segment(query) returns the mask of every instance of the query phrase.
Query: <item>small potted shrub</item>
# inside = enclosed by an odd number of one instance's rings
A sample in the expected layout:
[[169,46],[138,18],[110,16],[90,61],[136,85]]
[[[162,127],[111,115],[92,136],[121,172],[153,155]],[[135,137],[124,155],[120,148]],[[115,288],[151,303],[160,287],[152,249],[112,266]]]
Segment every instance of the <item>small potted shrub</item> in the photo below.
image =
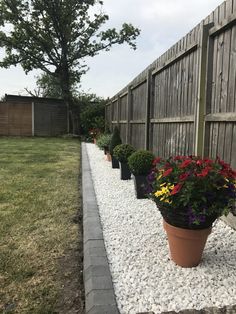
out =
[[148,177],[151,185],[151,191],[150,195],[156,204],[162,215],[164,228],[167,233],[172,260],[178,265],[185,267],[193,267],[198,265],[200,261],[208,235],[210,234],[213,222],[219,217],[223,215],[227,215],[234,206],[236,195],[236,172],[232,170],[228,164],[218,158],[214,160],[206,158],[203,159],[195,156],[178,156],[165,159],[158,158],[154,160],[154,168]]
[[113,153],[114,157],[120,162],[120,166],[121,180],[127,180],[131,178],[131,173],[128,164],[128,157],[132,155],[131,154],[135,152],[135,151],[134,147],[128,144],[121,144],[119,145],[118,145],[114,148]]
[[110,155],[111,155],[112,163],[112,168],[119,168],[119,162],[113,155],[113,151],[116,146],[122,143],[122,141],[120,137],[120,133],[118,127],[116,126],[113,131],[111,138],[109,149]]
[[101,134],[97,140],[97,145],[100,149],[104,150],[104,154],[106,155],[109,150],[109,147],[111,139],[111,134],[102,134],[102,136]]
[[146,177],[150,172],[153,166],[152,164],[155,157],[154,156],[150,151],[143,150],[139,150],[135,152],[128,158],[128,163],[131,173],[133,173],[134,177],[134,181],[135,185],[136,195],[138,199],[147,198],[146,193],[147,195],[148,183]]

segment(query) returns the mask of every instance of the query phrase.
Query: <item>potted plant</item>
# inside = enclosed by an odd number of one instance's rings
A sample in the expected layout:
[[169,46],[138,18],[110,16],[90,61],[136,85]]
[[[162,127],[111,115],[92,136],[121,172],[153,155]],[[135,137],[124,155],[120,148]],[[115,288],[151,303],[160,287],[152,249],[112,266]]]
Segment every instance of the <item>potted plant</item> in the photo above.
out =
[[135,152],[128,158],[128,163],[131,173],[133,173],[134,177],[135,189],[136,193],[136,197],[139,199],[147,198],[147,193],[148,183],[146,177],[150,172],[152,168],[152,163],[155,157],[154,156],[152,152],[144,150],[139,150]]
[[106,156],[109,151],[109,147],[111,139],[111,134],[102,134],[102,136],[101,134],[97,140],[97,145],[100,149],[104,150],[104,153]]
[[114,148],[113,153],[114,157],[119,161],[120,165],[121,180],[127,180],[131,178],[131,173],[127,161],[128,163],[128,157],[132,155],[131,154],[135,152],[135,151],[134,147],[128,144],[122,144],[118,145]]
[[96,128],[93,128],[89,130],[89,134],[92,138],[95,145],[97,142],[97,138],[100,133],[100,129]]
[[148,177],[151,187],[150,197],[154,200],[164,219],[164,227],[167,233],[172,261],[183,267],[193,267],[199,265],[207,238],[211,231],[212,223],[219,217],[223,215],[227,215],[234,205],[236,194],[236,186],[235,184],[236,172],[232,170],[228,164],[218,158],[214,160],[206,158],[204,159],[193,156],[179,156],[175,157],[171,157],[165,160],[160,158],[155,159],[154,164],[154,168]]
[[115,127],[112,134],[110,143],[109,150],[111,156],[112,162],[112,168],[119,168],[119,163],[117,159],[113,156],[113,151],[116,146],[122,143],[122,141],[120,137],[120,132],[117,126],[115,126]]

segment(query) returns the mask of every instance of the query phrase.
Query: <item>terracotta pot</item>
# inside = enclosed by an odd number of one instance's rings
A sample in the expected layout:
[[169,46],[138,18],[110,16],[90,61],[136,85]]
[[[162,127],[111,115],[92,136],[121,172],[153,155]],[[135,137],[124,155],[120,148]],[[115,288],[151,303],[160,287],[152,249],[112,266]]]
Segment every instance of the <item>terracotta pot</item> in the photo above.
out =
[[201,230],[197,230],[185,229],[173,226],[169,224],[163,220],[163,225],[168,237],[169,246],[171,258],[176,264],[182,267],[196,267],[200,262],[202,255],[208,236],[211,232],[211,227]]
[[108,151],[106,155],[106,160],[110,162],[111,162],[112,159],[110,153]]
[[108,146],[104,146],[104,154],[106,155],[109,151]]

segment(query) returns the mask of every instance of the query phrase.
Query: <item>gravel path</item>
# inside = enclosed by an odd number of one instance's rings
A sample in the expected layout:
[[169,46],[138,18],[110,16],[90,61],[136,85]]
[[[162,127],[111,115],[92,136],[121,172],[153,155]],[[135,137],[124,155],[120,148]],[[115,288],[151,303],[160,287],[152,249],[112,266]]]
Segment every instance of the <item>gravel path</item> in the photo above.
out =
[[168,246],[166,236],[162,226],[162,218],[154,203],[150,200],[137,200],[135,194],[132,180],[124,181],[120,180],[120,169],[111,169],[111,163],[105,161],[103,152],[98,149],[94,144],[86,144],[102,223],[106,248],[111,270],[117,301],[121,314],[135,314],[139,312],[152,311],[157,314],[166,311],[177,311],[185,309],[201,309],[205,307],[232,305],[236,304],[236,232],[219,220],[215,225],[212,233],[209,237],[201,264],[195,268],[185,269],[175,265],[169,258]]

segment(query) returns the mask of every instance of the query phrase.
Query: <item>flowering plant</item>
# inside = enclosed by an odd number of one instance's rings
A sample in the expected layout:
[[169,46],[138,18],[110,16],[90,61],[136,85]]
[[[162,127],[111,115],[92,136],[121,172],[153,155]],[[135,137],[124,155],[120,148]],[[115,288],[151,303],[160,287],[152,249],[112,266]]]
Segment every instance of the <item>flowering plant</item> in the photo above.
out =
[[96,128],[93,128],[89,130],[89,135],[94,138],[96,138],[100,133],[100,129]]
[[234,206],[236,195],[236,172],[231,169],[232,168],[218,157],[214,160],[205,158],[205,160],[195,156],[177,156],[166,159],[156,158],[153,163],[154,167],[148,177],[150,185],[150,195],[157,205],[160,210],[163,217],[167,222],[177,227],[192,229],[199,229],[209,227],[215,219],[224,214],[227,215]]

